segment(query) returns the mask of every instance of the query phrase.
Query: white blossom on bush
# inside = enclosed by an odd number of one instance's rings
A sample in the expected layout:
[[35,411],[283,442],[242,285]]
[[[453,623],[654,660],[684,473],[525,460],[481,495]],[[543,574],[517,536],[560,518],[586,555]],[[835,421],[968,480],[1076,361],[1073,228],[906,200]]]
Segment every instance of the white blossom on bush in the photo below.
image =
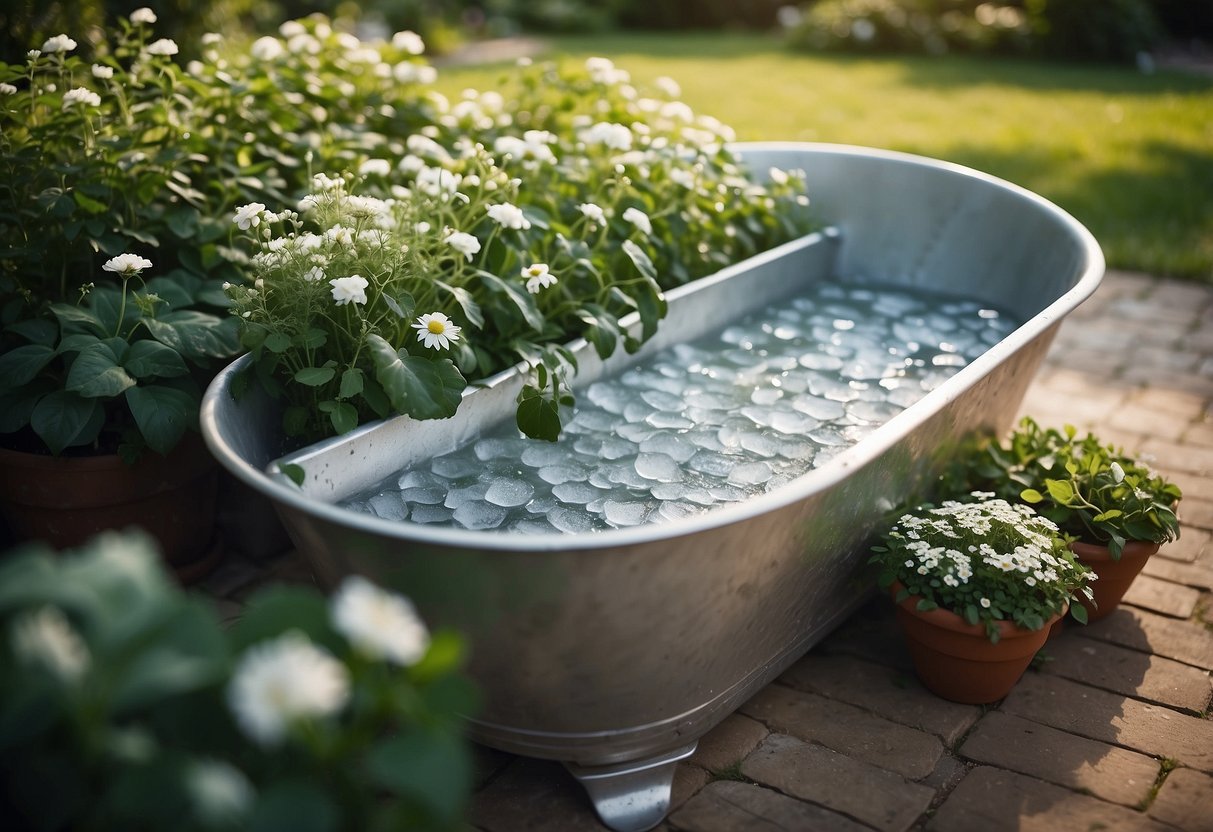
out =
[[465,232],[451,231],[446,235],[445,242],[465,257],[469,262],[474,255],[481,250],[481,242],[473,235]]
[[530,228],[531,224],[525,217],[522,210],[518,207],[509,203],[489,205],[486,210],[490,218],[505,228],[516,230],[525,230]]
[[17,87],[9,83],[5,82],[0,84],[0,95],[12,95],[17,93]]
[[599,205],[592,203],[583,203],[578,206],[578,210],[588,219],[592,222],[605,225],[606,221],[604,210]]
[[423,39],[415,32],[408,30],[396,32],[392,38],[392,46],[410,55],[420,55],[424,53],[425,49],[425,45]]
[[66,53],[75,50],[78,46],[77,42],[66,34],[60,34],[47,39],[41,47],[41,52],[48,54],[62,52]]
[[93,64],[91,68],[91,74],[96,78],[103,80],[108,80],[113,77],[114,71],[112,67],[107,66],[100,64]]
[[436,349],[448,349],[451,343],[459,340],[460,327],[452,323],[444,313],[435,312],[421,315],[411,327],[418,331],[417,340],[423,342],[424,347]]
[[423,657],[429,645],[429,632],[410,601],[402,595],[383,590],[360,576],[351,576],[344,580],[333,597],[331,604],[331,614],[334,626],[358,650],[368,656],[403,666],[412,665]]
[[227,690],[227,701],[241,730],[254,741],[266,747],[281,743],[291,725],[300,720],[328,716],[339,712],[348,701],[350,684],[347,668],[329,653],[315,646],[303,634],[293,631],[274,639],[255,644],[244,652],[235,668]]
[[250,54],[259,61],[267,62],[276,60],[286,54],[286,50],[280,40],[271,36],[263,36],[253,43],[250,49]]
[[261,203],[252,203],[239,207],[236,212],[233,220],[239,229],[246,230],[250,228],[259,226],[261,222],[262,216],[266,209],[265,205]]
[[96,107],[101,104],[101,100],[98,94],[84,87],[79,87],[68,91],[64,94],[62,102],[62,107],[66,109],[73,106],[82,105]]
[[336,278],[329,281],[332,296],[337,305],[341,306],[350,303],[364,305],[368,302],[365,291],[369,284],[366,279],[358,275],[352,275],[346,277]]
[[178,46],[172,39],[166,38],[161,38],[148,45],[146,49],[147,53],[158,56],[170,56],[178,54],[179,50]]
[[25,662],[40,665],[60,679],[66,682],[76,682],[87,670],[91,660],[88,648],[60,609],[47,605],[36,611],[25,614],[14,622],[11,635],[13,653]]
[[652,226],[649,216],[644,212],[634,207],[630,207],[623,212],[622,218],[631,223],[646,235],[652,234]]
[[152,9],[145,7],[141,7],[131,12],[129,16],[130,22],[137,25],[142,24],[150,25],[156,23],[158,18]]
[[631,149],[633,144],[633,133],[626,125],[606,122],[599,122],[580,132],[579,138],[588,145],[601,145],[613,150],[627,151]]
[[130,276],[152,267],[152,262],[140,256],[130,253],[124,253],[107,260],[103,265],[103,270],[119,274]]
[[521,269],[521,276],[526,279],[526,289],[532,294],[536,294],[543,289],[556,284],[558,280],[556,276],[551,273],[548,265],[544,263],[535,263]]

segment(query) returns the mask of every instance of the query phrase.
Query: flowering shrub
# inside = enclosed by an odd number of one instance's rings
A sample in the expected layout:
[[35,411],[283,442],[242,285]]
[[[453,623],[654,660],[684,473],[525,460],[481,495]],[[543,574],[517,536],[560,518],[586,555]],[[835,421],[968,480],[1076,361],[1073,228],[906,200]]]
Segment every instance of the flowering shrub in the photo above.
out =
[[[455,106],[432,97],[438,120],[405,140],[400,157],[364,157],[353,174],[314,176],[313,191],[297,206],[273,212],[260,203],[242,207],[233,218],[254,251],[251,262],[255,283],[227,287],[261,377],[286,399],[286,432],[313,438],[398,411],[421,419],[451,416],[467,378],[482,378],[522,360],[540,368],[519,402],[518,425],[529,436],[554,439],[560,428],[559,405],[570,402],[567,384],[573,358],[559,345],[581,334],[605,357],[621,344],[631,351],[652,334],[666,309],[662,290],[718,269],[809,229],[800,175],[772,168],[763,183],[748,177],[724,146],[732,132],[673,99],[677,86],[666,80],[659,98],[642,97],[611,62],[597,57],[580,70],[547,66],[522,71],[500,92],[467,92]],[[625,331],[619,320],[635,310],[642,321],[639,339]]]
[[1068,426],[1062,431],[1041,428],[1031,417],[1025,417],[1002,445],[993,441],[972,454],[965,463],[970,486],[988,489],[1009,500],[1020,500],[1036,505],[1039,512],[1057,524],[1065,532],[1089,543],[1107,545],[1113,557],[1118,559],[1127,540],[1163,543],[1179,538],[1180,530],[1174,507],[1183,496],[1179,487],[1154,473],[1113,445],[1105,445],[1091,433],[1079,441],[1075,428]]
[[221,277],[237,274],[219,255],[216,240],[223,231],[204,209],[208,200],[198,184],[206,150],[190,132],[193,109],[182,93],[183,75],[172,59],[178,48],[172,40],[153,38],[144,9],[136,11],[112,44],[103,44],[91,65],[77,54],[77,42],[63,33],[48,39],[20,65],[0,64],[0,245],[0,434],[33,431],[14,443],[58,454],[73,446],[136,452],[145,445],[166,453],[196,419],[201,380],[213,359],[230,357],[237,350],[236,327],[222,312]]
[[407,600],[359,578],[349,578],[327,602],[312,590],[278,588],[254,597],[233,629],[223,630],[207,601],[187,597],[167,579],[145,538],[108,534],[61,558],[34,548],[10,554],[0,566],[0,673],[0,756],[7,815],[24,828],[319,829],[456,829],[470,788],[470,758],[459,734],[459,714],[475,706],[466,682],[454,674],[460,644],[449,635],[430,635]]
[[919,595],[918,609],[923,611],[941,607],[962,616],[969,624],[983,624],[992,643],[998,641],[997,621],[1008,620],[1025,629],[1040,630],[1051,617],[1064,612],[1068,603],[1075,619],[1085,623],[1087,611],[1079,604],[1070,604],[1080,591],[1090,598],[1084,583],[1093,577],[1087,568],[1076,561],[1055,524],[1023,504],[1013,505],[987,492],[973,492],[971,502],[945,501],[938,507],[924,505],[904,515],[884,534],[881,544],[874,547],[870,563],[880,566],[879,585],[888,589],[895,581],[903,584],[896,601]]

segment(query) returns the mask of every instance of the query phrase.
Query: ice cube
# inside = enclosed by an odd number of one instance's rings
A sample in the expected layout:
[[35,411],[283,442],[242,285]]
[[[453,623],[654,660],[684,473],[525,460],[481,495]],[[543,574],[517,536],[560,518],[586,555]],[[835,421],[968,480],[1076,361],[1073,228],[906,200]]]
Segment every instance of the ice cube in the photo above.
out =
[[435,475],[449,479],[455,479],[476,474],[481,470],[480,461],[473,455],[465,455],[457,453],[438,457],[431,461],[431,470]]
[[368,501],[369,510],[377,517],[387,520],[406,520],[409,510],[399,493],[388,491],[376,495]]
[[616,527],[625,527],[638,525],[643,522],[649,511],[649,506],[646,502],[632,501],[623,502],[612,500],[606,500],[603,506],[604,517],[608,523]]
[[420,524],[433,524],[448,523],[452,516],[452,511],[444,506],[432,505],[419,505],[413,507],[409,518],[412,522]]
[[468,500],[454,510],[452,516],[455,521],[464,527],[471,530],[483,530],[497,528],[506,518],[508,514],[506,508],[478,500]]
[[508,508],[526,504],[534,494],[534,486],[524,480],[503,478],[491,481],[485,494],[484,501],[496,506]]
[[543,481],[553,485],[574,481],[584,481],[587,477],[587,472],[582,466],[573,464],[557,464],[544,467],[538,470],[537,475]]
[[555,529],[568,534],[575,534],[593,531],[598,527],[597,519],[583,511],[562,507],[556,507],[547,516],[547,520]]
[[562,502],[577,505],[584,505],[603,495],[601,490],[586,482],[564,482],[553,487],[552,494]]
[[671,433],[659,433],[642,441],[639,446],[639,450],[643,453],[661,453],[680,463],[686,462],[696,453],[696,447],[685,439]]
[[677,462],[665,453],[639,453],[634,462],[635,472],[645,479],[665,483],[681,481],[683,474]]
[[752,462],[738,464],[732,468],[728,475],[728,482],[737,485],[756,485],[764,483],[772,477],[772,469],[764,462]]

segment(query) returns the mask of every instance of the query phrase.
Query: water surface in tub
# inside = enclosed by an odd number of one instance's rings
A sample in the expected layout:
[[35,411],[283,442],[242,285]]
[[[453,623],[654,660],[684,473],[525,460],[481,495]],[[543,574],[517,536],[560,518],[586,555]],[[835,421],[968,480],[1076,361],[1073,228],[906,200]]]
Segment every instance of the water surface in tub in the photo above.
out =
[[457,450],[390,477],[341,505],[387,519],[474,529],[538,533],[577,533],[674,519],[777,488],[849,446],[933,389],[1006,335],[1018,324],[1006,315],[972,301],[916,292],[823,282],[802,295],[747,316],[716,334],[672,347],[616,377],[597,381],[579,394],[577,406],[557,443],[526,440],[510,422]]

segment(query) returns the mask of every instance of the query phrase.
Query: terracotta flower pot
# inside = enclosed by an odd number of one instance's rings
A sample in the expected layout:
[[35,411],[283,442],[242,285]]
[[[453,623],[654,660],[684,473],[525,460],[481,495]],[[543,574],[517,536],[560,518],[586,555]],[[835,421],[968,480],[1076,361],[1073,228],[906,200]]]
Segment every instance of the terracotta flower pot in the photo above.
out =
[[1150,557],[1158,551],[1159,543],[1140,541],[1131,541],[1126,543],[1120,558],[1114,561],[1107,546],[1080,542],[1073,542],[1070,548],[1079,560],[1094,571],[1098,577],[1090,584],[1094,595],[1094,604],[1081,600],[1088,613],[1088,621],[1093,622],[1106,616],[1116,609],[1127,590]]
[[140,526],[156,539],[166,560],[182,581],[193,581],[211,570],[222,552],[214,531],[218,467],[199,438],[192,434],[165,457],[149,451],[132,466],[116,455],[88,457],[55,457],[0,448],[0,510],[9,529],[20,540],[42,540],[58,549],[79,545],[102,530]]
[[[969,625],[961,616],[941,608],[925,612],[915,609],[921,596],[911,596],[898,603],[896,610],[918,677],[927,688],[940,697],[965,704],[987,704],[1005,697],[1018,681],[1048,637],[1052,625],[1063,616],[1058,615],[1046,621],[1042,630],[1028,630],[1006,621],[998,622],[1000,639],[996,644],[989,641],[984,625]],[[894,599],[904,587],[896,581],[891,588]]]

